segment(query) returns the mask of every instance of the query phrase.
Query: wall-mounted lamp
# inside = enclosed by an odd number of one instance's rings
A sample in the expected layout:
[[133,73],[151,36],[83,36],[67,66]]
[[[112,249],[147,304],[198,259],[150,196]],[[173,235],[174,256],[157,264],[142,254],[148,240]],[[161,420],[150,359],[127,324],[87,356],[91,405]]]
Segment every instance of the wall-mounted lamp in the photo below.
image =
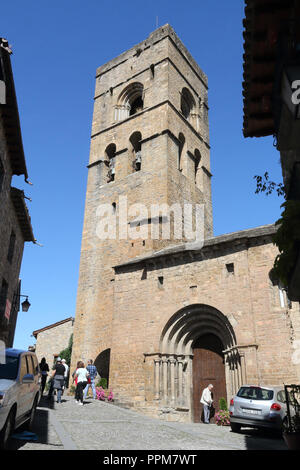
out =
[[28,300],[28,296],[26,295],[16,295],[19,297],[26,297],[26,299],[21,303],[22,309],[23,312],[27,312],[28,311],[31,304],[30,303]]

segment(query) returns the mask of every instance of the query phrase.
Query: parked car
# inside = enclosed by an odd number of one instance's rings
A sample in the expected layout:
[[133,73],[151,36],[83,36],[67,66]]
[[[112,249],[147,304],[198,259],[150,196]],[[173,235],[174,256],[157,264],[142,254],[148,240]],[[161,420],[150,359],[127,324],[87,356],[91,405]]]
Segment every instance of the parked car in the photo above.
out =
[[229,410],[230,416],[230,424],[233,432],[239,432],[242,427],[269,428],[281,432],[287,423],[287,409],[285,401],[285,394],[283,386],[263,386],[243,385],[231,401]]
[[25,351],[9,348],[5,349],[5,363],[0,363],[0,448],[5,448],[9,437],[14,430],[22,425],[28,429],[32,427],[35,413],[40,397],[41,375],[37,357],[34,352]]

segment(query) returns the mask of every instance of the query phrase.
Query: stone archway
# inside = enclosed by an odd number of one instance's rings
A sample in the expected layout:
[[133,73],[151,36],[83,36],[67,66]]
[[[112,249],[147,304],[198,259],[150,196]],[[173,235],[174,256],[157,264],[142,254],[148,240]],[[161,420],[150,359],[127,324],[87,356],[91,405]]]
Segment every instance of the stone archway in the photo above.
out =
[[[215,359],[219,356],[222,367],[220,366],[219,379],[215,376],[215,380],[221,380],[224,384],[220,389],[220,393],[228,399],[230,387],[227,383],[227,394],[225,388],[225,382],[230,382],[235,375],[235,371],[239,365],[239,360],[235,354],[234,361],[228,362],[228,355],[223,356],[223,351],[236,350],[236,337],[232,326],[226,316],[212,306],[201,304],[195,304],[182,309],[172,316],[163,329],[160,340],[160,351],[154,359],[155,372],[154,377],[154,386],[155,398],[160,402],[160,406],[179,412],[189,413],[189,421],[199,418],[194,417],[194,395],[193,368],[197,363],[197,358],[193,365],[194,353],[197,349],[211,350],[216,355]],[[214,336],[214,347],[208,345],[207,341]]]
[[111,350],[110,349],[106,349],[99,354],[94,361],[94,365],[96,366],[97,370],[101,377],[102,378],[106,378],[107,380],[107,386],[109,386],[109,380],[110,360],[110,354]]

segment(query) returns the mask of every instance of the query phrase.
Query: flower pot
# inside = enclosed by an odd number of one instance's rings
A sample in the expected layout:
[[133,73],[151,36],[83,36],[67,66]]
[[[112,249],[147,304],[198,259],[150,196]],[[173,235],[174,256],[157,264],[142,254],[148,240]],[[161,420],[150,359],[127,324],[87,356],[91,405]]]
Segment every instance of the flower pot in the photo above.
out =
[[283,437],[287,446],[289,450],[300,450],[300,433],[283,433]]

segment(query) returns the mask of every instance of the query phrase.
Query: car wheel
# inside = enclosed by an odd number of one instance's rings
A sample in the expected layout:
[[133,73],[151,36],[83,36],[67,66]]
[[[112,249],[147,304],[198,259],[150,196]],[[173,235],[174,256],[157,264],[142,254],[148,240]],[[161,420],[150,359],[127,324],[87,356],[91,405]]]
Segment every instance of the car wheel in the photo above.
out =
[[238,432],[236,433],[240,432],[241,428],[241,425],[237,423],[232,423],[230,424],[232,432]]
[[15,411],[11,410],[8,416],[3,429],[2,430],[0,434],[0,449],[5,449],[10,436],[14,430],[15,420]]
[[31,430],[32,430],[35,414],[38,402],[38,397],[36,396],[31,410],[30,413],[29,419],[24,424],[24,428],[30,431]]

